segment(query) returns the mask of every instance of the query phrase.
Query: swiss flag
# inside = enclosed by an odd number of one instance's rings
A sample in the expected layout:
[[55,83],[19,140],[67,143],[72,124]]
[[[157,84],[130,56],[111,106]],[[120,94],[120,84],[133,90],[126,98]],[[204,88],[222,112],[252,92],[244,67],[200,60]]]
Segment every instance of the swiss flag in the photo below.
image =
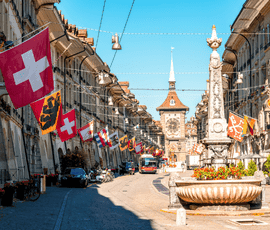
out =
[[49,34],[49,30],[47,27],[46,29],[24,42],[4,52],[0,53],[0,67],[5,83],[6,89],[16,109],[29,104],[45,96],[49,93],[54,90],[53,74],[52,69],[50,45]]
[[74,109],[67,113],[62,115],[63,123],[64,125],[57,129],[58,134],[62,142],[63,142],[76,136],[77,132],[76,124],[76,120],[75,109]]

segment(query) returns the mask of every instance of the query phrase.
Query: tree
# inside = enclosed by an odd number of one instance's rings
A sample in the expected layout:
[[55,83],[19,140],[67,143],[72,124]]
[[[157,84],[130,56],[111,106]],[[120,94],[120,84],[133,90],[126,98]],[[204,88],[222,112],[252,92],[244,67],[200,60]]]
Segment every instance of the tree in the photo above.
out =
[[248,165],[248,171],[247,175],[250,176],[254,176],[255,171],[257,171],[257,167],[255,162],[252,160],[251,160]]
[[263,165],[263,173],[265,174],[269,174],[270,172],[270,154],[269,154],[266,161]]
[[67,167],[77,167],[82,168],[84,169],[86,165],[85,162],[84,156],[79,152],[81,151],[75,150],[73,153],[65,155],[63,155],[60,157],[61,163],[61,172],[63,173]]

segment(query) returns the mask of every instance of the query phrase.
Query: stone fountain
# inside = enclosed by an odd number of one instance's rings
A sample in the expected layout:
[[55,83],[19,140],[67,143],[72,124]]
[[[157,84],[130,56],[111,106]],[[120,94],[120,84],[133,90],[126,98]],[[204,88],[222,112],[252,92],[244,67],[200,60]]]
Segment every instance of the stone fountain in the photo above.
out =
[[207,159],[211,159],[211,165],[217,168],[221,166],[226,166],[229,146],[230,146],[232,142],[231,139],[227,137],[227,122],[224,115],[224,107],[223,92],[221,71],[222,69],[222,62],[220,61],[220,57],[217,50],[220,46],[222,42],[222,38],[217,38],[216,29],[215,25],[212,28],[212,37],[207,39],[207,44],[213,51],[210,56],[209,73],[209,92],[208,115],[208,122],[207,133],[206,138],[203,139],[203,143],[206,148]]
[[[176,177],[176,179],[171,179],[169,183],[170,191],[170,203],[169,208],[175,208],[182,204],[189,205],[189,209],[214,210],[232,211],[249,210],[250,208],[250,202],[254,202],[260,195],[263,190],[264,177],[262,174],[262,178],[248,178],[236,180],[197,180],[194,178],[182,178]],[[216,28],[214,25],[212,31],[212,37],[207,40],[208,46],[213,49],[213,51],[210,56],[209,73],[209,92],[208,115],[208,121],[207,134],[205,139],[203,139],[203,144],[205,145],[208,159],[211,159],[211,165],[215,167],[216,169],[221,166],[226,166],[229,147],[232,143],[231,139],[227,137],[227,123],[224,114],[224,107],[222,81],[221,73],[222,63],[216,49],[221,45],[222,39],[218,38],[217,39]],[[180,198],[179,200],[175,199],[176,195]],[[262,199],[257,202],[262,204]]]

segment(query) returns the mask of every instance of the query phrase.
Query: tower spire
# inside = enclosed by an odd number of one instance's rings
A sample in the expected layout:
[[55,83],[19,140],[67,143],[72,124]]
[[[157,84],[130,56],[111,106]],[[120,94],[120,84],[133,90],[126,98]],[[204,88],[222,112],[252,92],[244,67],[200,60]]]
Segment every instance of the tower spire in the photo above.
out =
[[173,62],[173,51],[174,47],[171,47],[171,66],[170,71],[169,84],[169,88],[170,90],[174,90],[175,88],[175,81],[176,83],[175,76]]

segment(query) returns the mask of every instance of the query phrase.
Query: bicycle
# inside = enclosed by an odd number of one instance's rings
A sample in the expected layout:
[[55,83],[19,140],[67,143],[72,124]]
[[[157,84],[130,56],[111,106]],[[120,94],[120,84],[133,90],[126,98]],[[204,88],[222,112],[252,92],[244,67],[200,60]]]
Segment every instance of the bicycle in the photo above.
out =
[[25,196],[24,194],[26,200],[32,201],[36,201],[40,196],[40,189],[39,182],[35,180],[31,180],[31,181],[28,186],[25,192]]

